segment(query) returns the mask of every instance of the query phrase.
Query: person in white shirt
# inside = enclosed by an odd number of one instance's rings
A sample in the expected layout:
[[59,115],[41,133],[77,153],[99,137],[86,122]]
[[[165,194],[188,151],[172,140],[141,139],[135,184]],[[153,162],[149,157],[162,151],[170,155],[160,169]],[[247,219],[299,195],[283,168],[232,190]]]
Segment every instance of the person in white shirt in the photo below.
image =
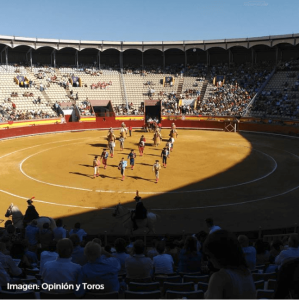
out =
[[57,243],[54,239],[50,244],[49,247],[49,251],[45,251],[41,252],[40,259],[40,274],[42,274],[43,268],[45,263],[49,261],[53,261],[57,259],[59,253],[55,252]]
[[62,219],[57,219],[56,224],[57,227],[54,230],[53,228],[54,240],[56,240],[57,241],[63,238],[66,238],[67,232],[63,227],[62,225],[63,225]]
[[299,258],[299,239],[298,234],[291,234],[288,240],[288,247],[286,250],[282,250],[279,255],[275,258],[275,264],[279,265],[280,266],[286,261],[293,258]]
[[204,221],[206,221],[206,224],[208,228],[209,234],[210,234],[218,230],[220,230],[222,229],[218,226],[214,225],[214,222],[212,218],[208,218]]
[[154,273],[157,274],[169,274],[173,273],[173,269],[174,263],[172,256],[164,253],[165,251],[165,243],[162,241],[161,241],[157,244],[156,248],[158,255],[154,257],[153,256],[153,261]]

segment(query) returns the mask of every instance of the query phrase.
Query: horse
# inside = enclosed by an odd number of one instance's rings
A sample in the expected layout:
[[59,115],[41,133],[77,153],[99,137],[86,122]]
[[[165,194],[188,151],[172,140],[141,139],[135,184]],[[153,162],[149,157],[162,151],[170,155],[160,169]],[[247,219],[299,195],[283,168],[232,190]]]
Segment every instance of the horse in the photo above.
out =
[[[118,204],[115,208],[113,215],[118,221],[122,222],[123,226],[126,230],[126,234],[132,234],[133,230],[133,223],[131,219],[132,212],[133,211],[125,207],[120,204]],[[138,229],[147,228],[148,230],[147,234],[151,233],[155,233],[155,230],[154,225],[157,220],[160,216],[151,212],[147,212],[147,219],[138,220],[137,218],[136,223],[138,227]]]
[[[12,203],[11,203],[6,212],[5,217],[7,217],[12,216],[12,220],[13,224],[16,228],[22,229],[23,227],[23,221],[24,217],[22,213],[17,206],[16,206]],[[56,228],[56,224],[55,220],[49,217],[44,217],[44,216],[37,219],[36,218],[38,228],[42,229],[44,223],[49,223],[51,229],[52,229]]]
[[154,142],[154,145],[157,147],[160,143],[162,139],[161,133],[160,135],[159,131],[156,131],[154,134],[153,138]]
[[172,129],[170,132],[169,136],[175,139],[176,138],[178,137],[178,134],[176,129]]

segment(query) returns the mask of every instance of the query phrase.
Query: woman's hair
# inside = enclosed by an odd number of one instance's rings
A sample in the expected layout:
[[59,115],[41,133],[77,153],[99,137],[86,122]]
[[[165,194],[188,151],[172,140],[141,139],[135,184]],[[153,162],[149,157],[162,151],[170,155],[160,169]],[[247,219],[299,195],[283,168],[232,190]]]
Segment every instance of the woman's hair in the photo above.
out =
[[185,241],[184,245],[184,249],[185,249],[187,254],[194,253],[198,252],[197,251],[197,243],[195,238],[190,236],[188,236]]
[[213,255],[216,260],[221,267],[234,268],[241,268],[239,267],[247,268],[247,266],[244,255],[243,251],[235,235],[229,231],[223,230],[219,230],[208,235],[205,242],[203,247],[204,251],[208,256]]
[[117,253],[121,253],[126,252],[126,241],[124,239],[120,238],[119,238],[115,240],[114,245]]

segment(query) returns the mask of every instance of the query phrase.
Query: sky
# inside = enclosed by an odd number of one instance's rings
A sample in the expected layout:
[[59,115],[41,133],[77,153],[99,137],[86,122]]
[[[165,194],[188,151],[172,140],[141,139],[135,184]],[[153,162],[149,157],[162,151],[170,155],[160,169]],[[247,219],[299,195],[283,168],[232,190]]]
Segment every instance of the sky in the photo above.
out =
[[141,0],[49,0],[32,0],[26,1],[22,0],[1,0],[0,35],[8,35],[26,37],[80,40],[103,41],[178,41],[240,38],[299,33],[299,0],[265,0],[261,1],[233,0],[211,0],[207,1],[201,0],[153,0],[149,1]]

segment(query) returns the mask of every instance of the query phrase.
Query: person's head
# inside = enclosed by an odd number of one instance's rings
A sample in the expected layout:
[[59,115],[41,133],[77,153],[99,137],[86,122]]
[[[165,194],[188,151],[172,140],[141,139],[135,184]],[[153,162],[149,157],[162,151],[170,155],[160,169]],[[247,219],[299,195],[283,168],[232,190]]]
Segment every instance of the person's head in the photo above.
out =
[[78,221],[76,224],[75,222],[74,228],[76,229],[80,229],[81,227],[81,225]]
[[134,152],[134,149],[131,149],[131,152]]
[[240,243],[241,247],[248,247],[249,245],[249,240],[247,236],[243,235],[239,235],[238,238],[238,242]]
[[229,231],[223,230],[219,230],[214,232],[208,236],[204,244],[203,250],[214,266],[214,267],[219,269],[222,268],[248,268],[245,259],[244,254],[240,245],[235,235]]
[[43,229],[49,229],[50,226],[49,223],[47,223],[47,222],[43,224]]
[[165,242],[163,241],[159,241],[156,246],[156,249],[159,254],[163,254],[165,251]]
[[208,228],[212,227],[214,224],[213,219],[212,218],[208,218],[205,220],[207,227],[210,227]]
[[125,158],[120,159],[123,161],[124,159]]
[[266,251],[266,246],[264,242],[262,241],[264,240],[258,239],[254,244],[255,249],[256,247],[257,254],[264,254]]
[[57,251],[59,255],[60,258],[70,258],[72,254],[73,250],[73,245],[72,241],[68,238],[64,238],[60,240],[59,240],[57,244]]
[[32,205],[33,201],[30,199],[28,199],[27,202],[29,206]]
[[7,233],[10,234],[14,234],[16,230],[15,226],[11,224],[7,226]]
[[57,219],[56,222],[56,226],[58,227],[62,227],[63,223],[62,219]]
[[77,234],[73,234],[68,238],[72,241],[73,247],[78,247],[76,246],[80,245],[80,240]]
[[288,246],[291,247],[295,248],[299,247],[299,239],[298,234],[291,234],[288,240]]
[[99,244],[92,241],[93,242],[88,242],[84,249],[84,253],[88,260],[88,261],[93,262],[99,257],[101,256],[101,246]]
[[57,241],[53,240],[52,240],[49,245],[49,251],[54,252],[56,251],[57,243]]
[[99,156],[95,156],[94,159],[97,159],[98,157]]
[[158,161],[160,160],[156,160],[156,163],[160,162]]
[[133,247],[134,253],[140,255],[138,254],[143,254],[145,249],[144,243],[143,241],[139,239],[140,240],[136,240],[133,245]]
[[13,220],[7,220],[5,223],[4,227],[7,228],[8,226],[13,224],[12,221]]
[[197,243],[195,238],[190,236],[189,236],[185,239],[184,248],[188,254],[189,253],[197,252]]
[[114,245],[115,248],[117,253],[121,253],[126,252],[126,241],[124,239],[120,238],[119,238],[115,240]]

